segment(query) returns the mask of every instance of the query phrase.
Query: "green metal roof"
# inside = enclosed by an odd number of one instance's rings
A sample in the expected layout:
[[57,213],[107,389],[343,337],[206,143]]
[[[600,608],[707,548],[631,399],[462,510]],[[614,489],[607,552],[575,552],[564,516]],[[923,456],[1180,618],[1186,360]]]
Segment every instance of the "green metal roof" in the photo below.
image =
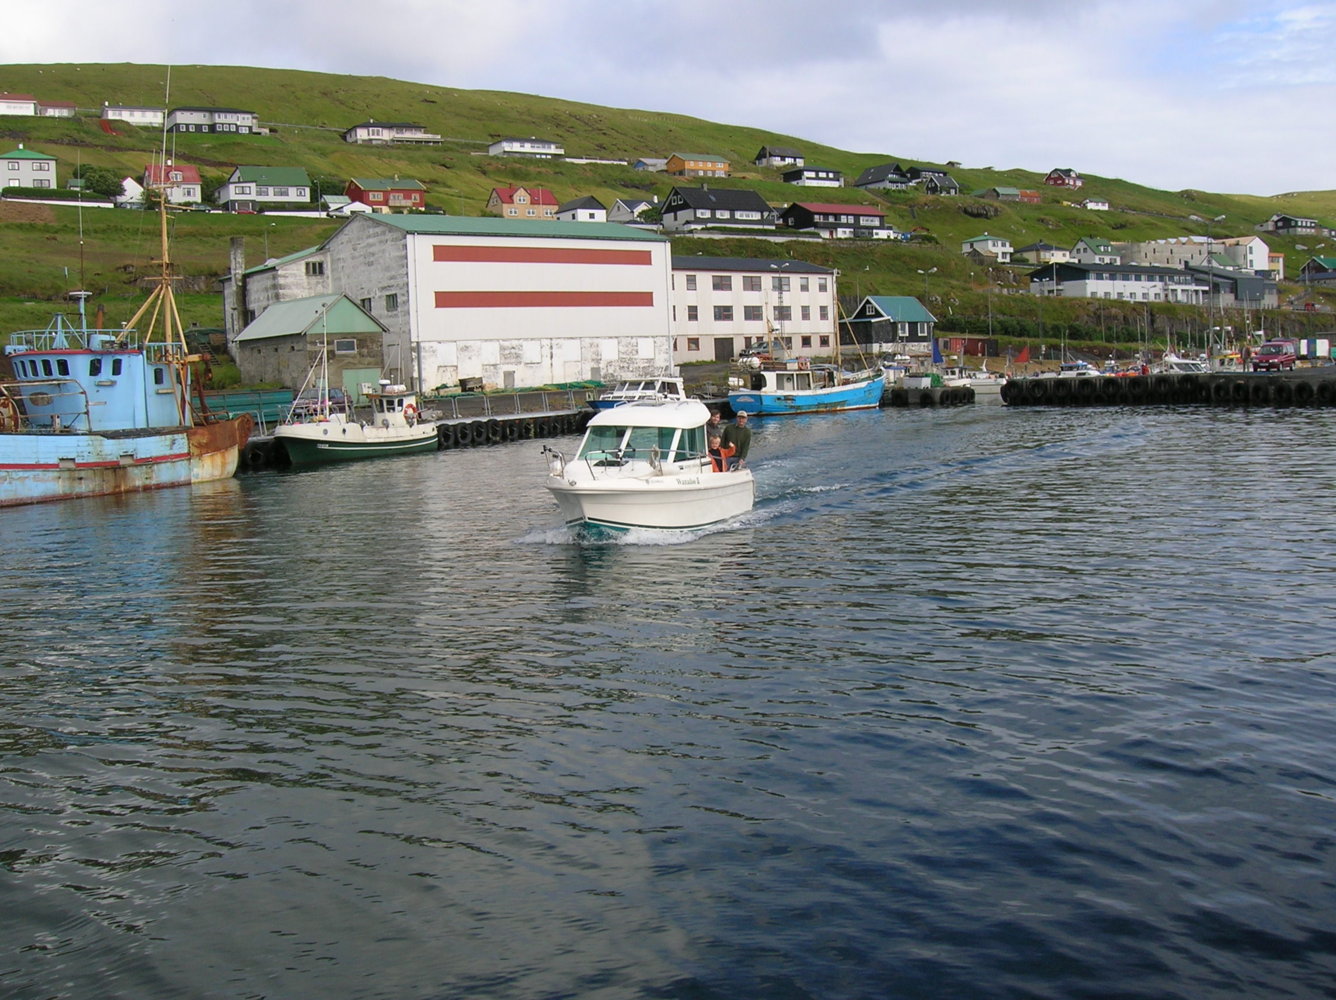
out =
[[667,236],[614,223],[546,221],[440,215],[397,215],[367,214],[359,217],[413,234],[465,236],[506,236],[630,240],[668,242]]
[[56,157],[31,150],[21,148],[9,152],[0,157],[4,159],[52,160],[56,160]]
[[[898,322],[922,322],[935,323],[935,318],[917,298],[910,296],[867,296],[864,301],[872,303],[888,319]],[[853,319],[863,318],[864,309],[860,307]]]
[[321,247],[306,248],[273,260],[269,260],[259,265],[254,266],[245,270],[244,274],[251,274],[276,267],[302,258],[318,251]]
[[236,341],[254,341],[277,337],[326,333],[332,336],[383,333],[386,327],[343,294],[336,294],[297,299],[272,304],[236,337]]

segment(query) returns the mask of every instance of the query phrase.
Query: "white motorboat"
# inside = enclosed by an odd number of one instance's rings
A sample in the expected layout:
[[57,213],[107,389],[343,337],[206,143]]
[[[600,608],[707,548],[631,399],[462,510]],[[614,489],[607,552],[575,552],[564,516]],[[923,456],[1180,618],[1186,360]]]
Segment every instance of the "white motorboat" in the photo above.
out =
[[595,414],[574,457],[544,447],[550,462],[546,483],[569,526],[618,532],[636,528],[682,530],[709,526],[750,511],[754,503],[755,481],[749,468],[715,472],[706,451],[705,424],[711,414],[707,407],[697,400],[647,400],[629,402]]
[[1163,357],[1161,365],[1158,370],[1162,372],[1179,374],[1188,373],[1209,373],[1211,369],[1204,358],[1194,359],[1184,357],[1171,353],[1166,353]]
[[986,371],[986,366],[976,370],[965,368],[946,368],[943,377],[945,385],[953,387],[965,386],[972,388],[977,396],[1000,396],[1001,390],[1007,379],[999,373]]
[[681,377],[669,376],[661,376],[654,378],[636,379],[619,382],[614,388],[603,393],[597,398],[589,402],[592,409],[599,410],[608,409],[629,402],[640,400],[671,399],[683,400],[688,398],[685,390],[684,381]]

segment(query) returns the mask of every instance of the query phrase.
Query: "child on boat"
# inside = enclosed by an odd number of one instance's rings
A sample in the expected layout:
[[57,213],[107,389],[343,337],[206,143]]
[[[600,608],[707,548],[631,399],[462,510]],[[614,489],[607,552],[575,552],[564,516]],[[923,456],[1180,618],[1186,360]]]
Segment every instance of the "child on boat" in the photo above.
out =
[[729,460],[737,449],[722,444],[721,437],[717,434],[711,434],[708,439],[707,451],[713,471],[722,472],[727,470]]

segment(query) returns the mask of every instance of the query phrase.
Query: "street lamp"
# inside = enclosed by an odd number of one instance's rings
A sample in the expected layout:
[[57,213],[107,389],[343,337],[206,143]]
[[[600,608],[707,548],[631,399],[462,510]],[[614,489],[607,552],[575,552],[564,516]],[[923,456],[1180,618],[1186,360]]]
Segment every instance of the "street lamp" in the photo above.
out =
[[938,267],[934,266],[928,269],[917,269],[917,273],[924,275],[924,291],[923,295],[925,306],[928,298],[928,275],[936,272]]
[[[1208,280],[1208,320],[1214,330],[1214,319],[1215,305],[1217,298],[1214,276],[1212,228],[1215,223],[1223,221],[1225,217],[1224,213],[1209,219],[1205,219],[1196,215],[1190,215],[1189,218],[1194,221],[1205,224],[1207,229],[1207,252],[1205,262]],[[1211,349],[1208,343],[1208,354]]]

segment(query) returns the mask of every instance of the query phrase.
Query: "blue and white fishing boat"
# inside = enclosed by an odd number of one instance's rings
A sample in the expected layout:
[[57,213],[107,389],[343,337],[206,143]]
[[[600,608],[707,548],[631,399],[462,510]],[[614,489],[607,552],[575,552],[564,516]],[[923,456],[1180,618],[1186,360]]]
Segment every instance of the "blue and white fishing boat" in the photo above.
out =
[[834,365],[809,363],[805,358],[784,361],[757,362],[756,366],[745,369],[740,378],[742,385],[729,391],[728,402],[733,410],[766,416],[834,412],[876,408],[880,405],[885,383],[885,373],[878,368],[849,373]]
[[[14,377],[0,380],[0,506],[139,491],[230,478],[253,425],[249,414],[214,421],[206,413],[201,399],[192,399],[192,364],[203,359],[189,353],[171,291],[171,270],[163,215],[161,275],[158,286],[125,329],[88,329],[85,312],[86,292],[72,292],[80,308],[77,328],[59,314],[45,330],[14,332],[3,349]],[[136,334],[135,323],[146,314],[161,320],[161,333]]]

